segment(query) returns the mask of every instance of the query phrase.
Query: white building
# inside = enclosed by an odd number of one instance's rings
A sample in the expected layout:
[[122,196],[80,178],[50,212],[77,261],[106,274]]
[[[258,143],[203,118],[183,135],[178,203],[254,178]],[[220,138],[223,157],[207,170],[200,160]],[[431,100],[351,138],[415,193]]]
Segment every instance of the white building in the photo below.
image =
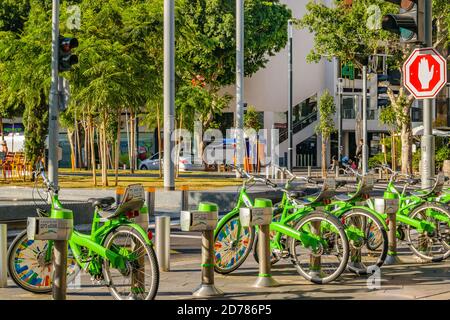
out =
[[[294,106],[293,125],[294,166],[320,165],[321,144],[315,133],[315,128],[317,124],[317,100],[326,89],[336,97],[336,105],[338,105],[338,80],[341,76],[340,63],[335,59],[330,62],[324,59],[319,63],[306,63],[306,57],[313,46],[313,35],[306,30],[300,30],[294,29],[293,36],[293,102]],[[265,129],[287,126],[288,94],[288,53],[286,48],[271,58],[266,68],[260,70],[251,77],[245,79],[244,90],[244,99],[248,106],[254,106],[258,112],[263,112]],[[342,142],[344,155],[354,156],[359,135],[355,135],[356,116],[362,105],[362,84],[360,72],[356,70],[355,81],[346,80],[342,84],[342,98],[341,102],[342,126]],[[381,133],[387,133],[388,129],[380,124],[378,120],[380,111],[369,107],[368,124],[369,151],[371,156],[382,150],[378,143]],[[291,8],[294,18],[301,18],[306,12],[306,5],[309,0],[280,0]],[[287,129],[280,129],[280,148],[281,164],[286,162],[288,148]],[[327,152],[329,164],[332,155],[337,155],[338,146],[337,133],[331,137]],[[419,108],[413,108],[413,127],[420,125],[422,113]],[[229,119],[235,111],[236,101],[232,101],[227,111]],[[235,86],[226,89],[230,94],[235,95]],[[334,124],[338,127],[338,116]]]

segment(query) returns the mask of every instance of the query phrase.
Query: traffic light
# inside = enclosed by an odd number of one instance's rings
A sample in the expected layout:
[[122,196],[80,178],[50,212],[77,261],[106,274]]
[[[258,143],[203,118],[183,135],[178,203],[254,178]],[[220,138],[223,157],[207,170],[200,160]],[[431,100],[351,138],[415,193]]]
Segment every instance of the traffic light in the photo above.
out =
[[376,109],[386,107],[391,103],[387,95],[389,84],[389,79],[388,75],[384,74],[371,74],[370,83],[370,91],[371,109]]
[[402,42],[406,42],[423,43],[425,39],[425,0],[384,0],[386,1],[400,6],[400,14],[389,14],[384,16],[382,22],[382,29],[398,34],[399,34]]
[[72,49],[78,47],[78,40],[75,38],[71,38],[60,36],[59,41],[59,61],[58,66],[59,72],[70,71],[72,66],[78,63],[78,56],[72,53]]

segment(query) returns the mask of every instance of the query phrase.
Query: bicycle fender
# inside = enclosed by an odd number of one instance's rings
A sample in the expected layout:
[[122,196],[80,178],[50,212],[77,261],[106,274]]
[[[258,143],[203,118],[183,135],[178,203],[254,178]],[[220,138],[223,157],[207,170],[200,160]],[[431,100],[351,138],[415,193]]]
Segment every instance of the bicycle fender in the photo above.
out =
[[352,209],[357,209],[365,211],[370,213],[374,215],[380,222],[382,224],[386,231],[389,230],[388,226],[384,218],[376,211],[370,208],[362,206],[353,206]]
[[123,224],[119,225],[113,229],[116,229],[117,227],[125,225],[131,227],[137,231],[143,238],[148,245],[153,246],[153,242],[148,238],[148,234],[147,233],[139,224],[133,223],[126,223],[128,224]]

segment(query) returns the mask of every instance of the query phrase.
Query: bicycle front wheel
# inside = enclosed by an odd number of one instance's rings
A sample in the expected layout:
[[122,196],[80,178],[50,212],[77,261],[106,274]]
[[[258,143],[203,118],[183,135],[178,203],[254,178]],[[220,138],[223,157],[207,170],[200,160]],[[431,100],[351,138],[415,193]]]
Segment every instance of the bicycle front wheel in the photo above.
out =
[[335,217],[323,212],[315,211],[306,215],[299,220],[294,229],[304,235],[306,239],[316,239],[316,244],[303,242],[290,237],[290,248],[291,260],[300,275],[313,283],[322,284],[328,283],[338,278],[345,271],[349,256],[349,246],[347,237],[342,223]]
[[349,270],[359,275],[366,275],[373,272],[374,268],[383,266],[388,250],[388,238],[387,233],[383,225],[375,215],[367,211],[359,209],[355,209],[344,213],[341,217],[341,221],[344,225],[349,241],[350,257],[348,267]]
[[[53,264],[53,250],[48,252],[49,241],[39,240],[28,240],[27,231],[24,230],[14,239],[8,251],[8,272],[13,281],[21,288],[30,292],[38,294],[50,293],[52,290],[52,274],[54,269]],[[80,269],[69,247],[68,253],[67,270],[67,283],[71,283],[76,277],[80,271]]]
[[159,269],[155,253],[153,249],[134,228],[126,226],[120,226],[109,233],[105,240],[104,247],[123,257],[125,265],[120,268],[112,265],[111,261],[107,260],[103,260],[103,274],[110,291],[113,297],[118,300],[152,300],[156,295],[159,284]]
[[450,217],[450,213],[448,207],[438,203],[426,203],[414,209],[409,216],[412,219],[430,222],[436,227],[432,232],[422,232],[408,225],[406,229],[406,239],[412,252],[422,259],[434,262],[439,262],[446,259],[450,256],[450,229],[449,225]]
[[215,272],[222,274],[227,274],[232,272],[241,266],[247,258],[252,248],[255,235],[255,229],[252,227],[244,227],[241,225],[239,216],[238,214],[229,218],[219,230],[216,234],[214,247],[215,249],[215,261],[214,268]]

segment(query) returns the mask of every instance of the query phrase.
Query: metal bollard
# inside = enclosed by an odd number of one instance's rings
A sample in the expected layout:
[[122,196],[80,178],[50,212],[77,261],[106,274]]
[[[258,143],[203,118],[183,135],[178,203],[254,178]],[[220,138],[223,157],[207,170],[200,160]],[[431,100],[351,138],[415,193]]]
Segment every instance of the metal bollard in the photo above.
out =
[[155,215],[155,195],[156,189],[153,187],[147,187],[145,191],[145,199],[146,205],[148,209],[148,213],[149,221],[151,217],[152,218],[154,219]]
[[181,186],[182,195],[181,208],[182,211],[188,211],[189,209],[189,187],[187,186]]
[[339,163],[335,164],[335,175],[337,179],[339,176],[339,164],[337,164]]
[[119,204],[121,201],[122,196],[124,195],[125,189],[123,187],[120,187],[116,188],[115,198],[116,204]]
[[7,225],[5,224],[0,224],[0,288],[6,288],[7,286]]
[[156,253],[160,270],[165,272],[170,270],[170,216],[156,216],[155,236],[156,248]]
[[310,177],[311,177],[311,166],[308,166],[308,169],[307,167],[308,171],[307,176]]

